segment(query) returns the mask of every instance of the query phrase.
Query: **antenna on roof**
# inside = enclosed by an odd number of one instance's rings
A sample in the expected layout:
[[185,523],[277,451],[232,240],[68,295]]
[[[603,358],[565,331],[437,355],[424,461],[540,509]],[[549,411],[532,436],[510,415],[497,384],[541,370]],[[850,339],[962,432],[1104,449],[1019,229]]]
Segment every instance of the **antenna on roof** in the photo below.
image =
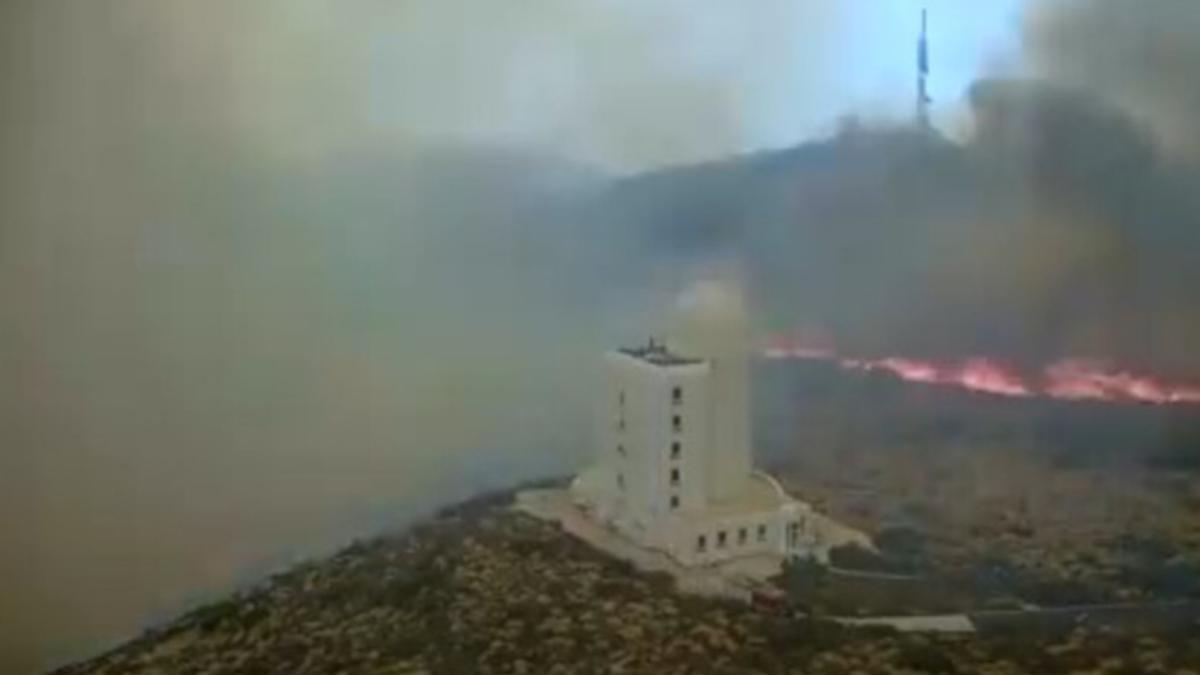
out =
[[927,28],[927,10],[923,8],[921,15],[921,29],[917,47],[917,71],[918,69],[916,112],[918,126],[921,131],[928,132],[931,127],[929,113],[929,106],[932,101],[928,93],[927,82],[929,71]]

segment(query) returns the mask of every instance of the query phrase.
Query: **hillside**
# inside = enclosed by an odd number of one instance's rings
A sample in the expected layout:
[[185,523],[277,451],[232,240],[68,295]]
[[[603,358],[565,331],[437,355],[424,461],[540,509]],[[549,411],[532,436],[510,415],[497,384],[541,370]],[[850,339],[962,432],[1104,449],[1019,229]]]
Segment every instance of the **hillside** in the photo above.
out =
[[1104,667],[1103,672],[1190,672],[1200,668],[1200,638],[1074,633],[1060,641],[903,635],[880,629],[851,629],[800,617],[791,618],[758,612],[747,606],[678,595],[665,578],[637,572],[590,549],[551,526],[506,509],[511,493],[482,498],[449,510],[409,531],[355,544],[328,559],[301,564],[231,598],[201,607],[104,655],[57,671],[58,675],[134,673],[344,673],[348,674],[487,673],[825,673],[884,672],[985,673],[1059,672]]

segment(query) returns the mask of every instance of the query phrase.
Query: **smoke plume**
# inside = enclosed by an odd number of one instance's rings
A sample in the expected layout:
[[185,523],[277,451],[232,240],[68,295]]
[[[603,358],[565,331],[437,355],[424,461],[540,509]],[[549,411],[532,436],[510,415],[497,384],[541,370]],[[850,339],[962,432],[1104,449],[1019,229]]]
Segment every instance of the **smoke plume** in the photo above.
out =
[[[752,289],[757,329],[816,326],[859,354],[994,354],[1030,363],[1067,355],[1099,356],[1163,371],[1200,373],[1200,170],[1197,166],[1197,11],[1188,3],[1074,2],[1032,14],[1028,43],[1041,83],[981,82],[971,94],[977,132],[967,143],[930,142],[907,130],[861,129],[789,150],[616,179],[600,174],[695,161],[745,149],[767,110],[803,108],[794,91],[821,91],[847,45],[833,42],[842,3],[757,2],[748,6],[639,1],[419,2],[280,0],[240,2],[18,0],[0,4],[0,530],[0,672],[28,672],[97,649],[202,596],[223,590],[297,554],[324,551],[354,534],[391,525],[475,489],[573,469],[589,451],[589,386],[596,353],[656,325],[650,318],[695,267],[735,258]],[[811,82],[777,81],[783,59],[811,64]]]
[[639,281],[663,271],[634,240],[589,224],[580,212],[610,180],[585,164],[620,171],[722,154],[745,144],[753,108],[778,108],[779,95],[804,84],[745,76],[803,52],[819,64],[829,41],[818,36],[797,47],[785,26],[826,26],[839,15],[827,5],[782,2],[698,12],[687,2],[411,2],[291,0],[240,2],[15,0],[0,9],[0,373],[0,528],[8,538],[0,557],[0,671],[27,673],[98,648],[213,592],[223,592],[296,554],[321,552],[353,535],[391,526],[477,489],[574,469],[590,449],[589,382],[600,349],[643,334],[650,297]]
[[1185,3],[1136,4],[1100,1],[1033,5],[1026,34],[1034,78],[978,80],[966,95],[973,120],[970,138],[960,143],[924,138],[911,130],[850,125],[835,138],[727,164],[647,177],[623,187],[619,202],[634,223],[651,223],[664,248],[682,245],[701,251],[729,248],[746,257],[767,314],[762,318],[768,330],[808,329],[831,337],[844,352],[870,357],[901,355],[945,359],[990,356],[1033,370],[1061,358],[1080,357],[1180,379],[1200,378],[1200,203],[1200,158],[1186,149],[1200,132],[1197,83],[1183,75],[1199,67],[1191,35],[1200,27],[1200,11]]
[[1200,148],[1197,120],[1200,116],[1200,85],[1193,74],[1200,61],[1200,47],[1195,38],[1200,28],[1200,8],[1185,0],[1169,0],[1152,4],[1121,2],[1117,0],[1071,0],[1039,7],[1029,15],[1027,34],[1031,55],[1039,71],[1057,80],[1088,88],[1126,108],[1139,121],[1154,130],[1168,154],[1184,152],[1194,155]]

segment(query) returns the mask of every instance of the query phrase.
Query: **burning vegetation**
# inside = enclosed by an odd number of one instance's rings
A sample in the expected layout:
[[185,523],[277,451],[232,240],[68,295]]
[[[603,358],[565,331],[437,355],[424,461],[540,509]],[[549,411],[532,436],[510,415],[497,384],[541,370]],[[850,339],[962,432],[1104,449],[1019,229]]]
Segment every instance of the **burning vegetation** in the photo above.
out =
[[1055,361],[1029,375],[994,358],[976,357],[947,361],[895,356],[876,358],[848,357],[823,344],[807,344],[800,338],[776,337],[769,340],[762,353],[767,359],[799,359],[829,361],[847,370],[888,372],[908,382],[958,387],[978,392],[1010,397],[1044,397],[1056,399],[1146,403],[1164,405],[1177,404],[1200,405],[1200,384],[1166,381],[1150,375],[1112,367],[1098,360],[1067,358]]

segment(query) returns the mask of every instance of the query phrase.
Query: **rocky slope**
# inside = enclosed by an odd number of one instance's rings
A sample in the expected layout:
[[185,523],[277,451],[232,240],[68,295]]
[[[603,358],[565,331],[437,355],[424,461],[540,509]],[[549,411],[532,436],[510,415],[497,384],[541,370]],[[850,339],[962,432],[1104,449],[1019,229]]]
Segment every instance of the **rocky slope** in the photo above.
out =
[[334,673],[382,675],[408,673],[847,673],[1200,672],[1200,637],[1098,635],[1078,632],[1053,644],[1038,641],[904,635],[878,630],[850,629],[819,621],[770,615],[744,606],[676,594],[667,578],[643,574],[594,551],[550,525],[506,509],[510,494],[476,500],[448,511],[408,532],[355,544],[326,560],[303,564],[267,580],[257,588],[194,611],[107,654],[57,671],[62,675],[136,673]]

